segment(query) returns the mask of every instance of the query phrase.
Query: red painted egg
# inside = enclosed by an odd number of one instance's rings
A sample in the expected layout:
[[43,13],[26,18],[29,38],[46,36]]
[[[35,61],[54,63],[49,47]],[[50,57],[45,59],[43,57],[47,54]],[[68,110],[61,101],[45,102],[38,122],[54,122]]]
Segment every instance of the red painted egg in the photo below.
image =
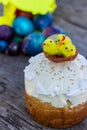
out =
[[30,19],[33,19],[33,14],[29,12],[22,11],[18,9],[17,9],[15,13],[17,17],[22,16],[24,16]]

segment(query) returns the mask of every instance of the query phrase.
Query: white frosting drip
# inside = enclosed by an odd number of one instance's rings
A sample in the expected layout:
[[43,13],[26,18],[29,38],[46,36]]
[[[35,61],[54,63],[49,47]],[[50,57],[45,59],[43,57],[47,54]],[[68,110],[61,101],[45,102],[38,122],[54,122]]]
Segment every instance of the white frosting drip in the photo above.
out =
[[27,93],[32,96],[36,97],[42,101],[43,102],[47,102],[52,104],[53,106],[61,108],[67,105],[67,101],[69,101],[71,103],[71,107],[82,103],[83,102],[87,101],[87,60],[81,55],[79,53],[77,57],[74,61],[61,63],[55,63],[50,61],[45,57],[43,53],[41,53],[34,57],[30,58],[29,62],[30,64],[26,67],[24,71],[25,75],[25,88]]

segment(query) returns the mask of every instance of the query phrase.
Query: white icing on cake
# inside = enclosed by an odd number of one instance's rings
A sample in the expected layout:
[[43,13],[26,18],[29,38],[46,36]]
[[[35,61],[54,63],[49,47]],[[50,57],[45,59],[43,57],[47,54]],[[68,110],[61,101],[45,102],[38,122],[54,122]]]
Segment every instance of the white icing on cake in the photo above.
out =
[[28,94],[32,96],[36,97],[42,101],[42,102],[46,102],[50,103],[54,106],[60,108],[66,106],[67,106],[67,101],[69,102],[71,107],[75,106],[84,102],[87,101],[87,61],[82,55],[78,54],[77,58],[73,61],[66,62],[62,63],[55,63],[49,60],[45,57],[43,53],[41,53],[34,57],[30,58],[29,62],[30,64],[26,67],[24,71],[25,75],[25,89],[27,93]]

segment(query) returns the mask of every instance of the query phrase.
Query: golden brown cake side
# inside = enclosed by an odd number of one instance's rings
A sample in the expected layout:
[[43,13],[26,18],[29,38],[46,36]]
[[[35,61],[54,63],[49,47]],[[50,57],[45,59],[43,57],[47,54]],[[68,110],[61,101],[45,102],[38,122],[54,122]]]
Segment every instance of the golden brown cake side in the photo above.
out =
[[25,92],[26,106],[28,111],[33,118],[34,120],[43,125],[48,126],[55,128],[65,128],[70,127],[75,124],[80,122],[81,121],[86,117],[87,117],[87,102],[84,103],[79,105],[72,108],[68,107],[61,108],[57,108],[53,106],[49,103],[43,103],[38,99],[34,97],[30,96]]

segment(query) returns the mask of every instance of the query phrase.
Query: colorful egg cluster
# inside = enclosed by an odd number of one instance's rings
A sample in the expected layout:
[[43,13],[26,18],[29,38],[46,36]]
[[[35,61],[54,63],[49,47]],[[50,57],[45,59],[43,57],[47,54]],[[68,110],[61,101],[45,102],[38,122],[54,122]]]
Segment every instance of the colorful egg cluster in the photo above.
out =
[[53,26],[53,17],[51,13],[48,13],[44,15],[35,15],[35,16],[31,13],[22,11],[17,9],[15,14],[16,16],[16,17],[13,22],[11,27],[7,25],[0,25],[0,51],[1,53],[5,53],[9,55],[17,55],[21,53],[22,52],[24,54],[31,55],[29,56],[35,55],[41,52],[42,52],[42,45],[44,40],[51,35],[61,33],[65,34],[64,30],[63,30],[58,26]]

